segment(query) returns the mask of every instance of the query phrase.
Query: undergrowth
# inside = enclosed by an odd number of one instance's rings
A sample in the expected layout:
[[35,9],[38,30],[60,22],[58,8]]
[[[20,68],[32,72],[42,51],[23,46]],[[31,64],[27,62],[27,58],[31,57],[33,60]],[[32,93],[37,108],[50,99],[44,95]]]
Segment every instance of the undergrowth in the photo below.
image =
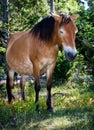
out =
[[[38,114],[35,110],[35,104],[34,102],[35,98],[34,85],[27,84],[25,91],[26,96],[26,100],[25,102],[21,100],[20,96],[17,97],[16,101],[9,105],[7,102],[6,95],[0,98],[0,130],[93,130],[94,128],[94,90],[92,89],[92,85],[83,83],[67,82],[63,83],[65,84],[53,85],[52,90],[52,101],[55,111],[55,113],[49,113],[46,109],[46,90],[45,85],[42,85],[42,87],[40,93],[40,101],[39,99],[40,107],[40,114]],[[19,90],[20,89],[15,86],[15,87],[13,91],[14,93],[18,93]],[[5,86],[6,85],[2,86],[5,87]],[[16,94],[15,94],[16,96],[18,95]]]

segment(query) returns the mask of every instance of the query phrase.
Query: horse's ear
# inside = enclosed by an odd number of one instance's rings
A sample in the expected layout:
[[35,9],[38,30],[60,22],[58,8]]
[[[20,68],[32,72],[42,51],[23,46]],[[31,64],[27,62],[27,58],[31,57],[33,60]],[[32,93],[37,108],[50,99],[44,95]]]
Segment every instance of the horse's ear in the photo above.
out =
[[51,16],[57,21],[60,21],[61,18],[59,17],[61,16],[55,13],[51,12]]
[[79,16],[79,14],[73,14],[75,15],[71,16],[71,18],[74,22]]

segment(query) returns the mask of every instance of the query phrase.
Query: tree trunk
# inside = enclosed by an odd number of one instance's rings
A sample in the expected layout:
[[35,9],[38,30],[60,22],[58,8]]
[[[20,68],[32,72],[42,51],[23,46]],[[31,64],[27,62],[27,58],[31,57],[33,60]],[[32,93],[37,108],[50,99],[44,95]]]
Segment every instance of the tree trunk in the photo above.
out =
[[8,10],[9,12],[8,8],[9,0],[3,0],[3,22],[4,26],[3,33],[4,31],[3,37],[4,35],[4,40],[3,45],[6,47],[8,36],[8,26],[7,28],[8,20]]
[[55,0],[50,0],[51,6],[50,4],[50,8],[51,12],[55,12],[54,1]]

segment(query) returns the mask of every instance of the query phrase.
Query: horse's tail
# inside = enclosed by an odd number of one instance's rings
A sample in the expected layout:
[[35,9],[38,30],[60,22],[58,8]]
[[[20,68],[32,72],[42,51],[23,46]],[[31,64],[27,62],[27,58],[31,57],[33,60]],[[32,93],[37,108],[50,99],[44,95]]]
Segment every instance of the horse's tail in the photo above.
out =
[[[13,86],[13,81],[12,81],[11,81],[9,73],[9,70],[7,70],[7,73],[6,86],[8,98],[8,102],[11,103],[13,97],[14,100],[15,98],[12,93],[12,90],[11,90]],[[13,80],[14,75],[13,74],[12,80]]]
[[8,102],[10,103],[12,99],[11,94],[12,96],[10,83],[9,73],[7,69],[7,73],[6,86],[8,98]]

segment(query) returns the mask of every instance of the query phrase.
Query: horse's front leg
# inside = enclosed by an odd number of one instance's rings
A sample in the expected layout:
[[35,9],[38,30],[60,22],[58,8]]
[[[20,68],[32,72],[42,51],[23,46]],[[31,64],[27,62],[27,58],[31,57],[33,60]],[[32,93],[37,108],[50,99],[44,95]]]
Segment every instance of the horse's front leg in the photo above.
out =
[[36,80],[35,78],[35,94],[36,92],[35,98],[36,110],[39,114],[40,110],[39,103],[39,95],[40,87],[39,76]]
[[53,64],[49,67],[48,66],[47,75],[47,98],[46,102],[47,106],[47,110],[51,112],[54,112],[54,110],[52,106],[51,96],[51,92],[52,80],[52,76],[55,65],[55,63]]
[[51,99],[51,83],[48,82],[47,85],[47,101],[46,99],[47,109],[48,111],[53,112],[53,109]]
[[39,102],[39,98],[40,84],[40,78],[39,80],[40,74],[40,70],[38,64],[38,62],[35,62],[33,65],[33,75],[35,79],[35,100],[36,110],[39,114],[40,111]]

